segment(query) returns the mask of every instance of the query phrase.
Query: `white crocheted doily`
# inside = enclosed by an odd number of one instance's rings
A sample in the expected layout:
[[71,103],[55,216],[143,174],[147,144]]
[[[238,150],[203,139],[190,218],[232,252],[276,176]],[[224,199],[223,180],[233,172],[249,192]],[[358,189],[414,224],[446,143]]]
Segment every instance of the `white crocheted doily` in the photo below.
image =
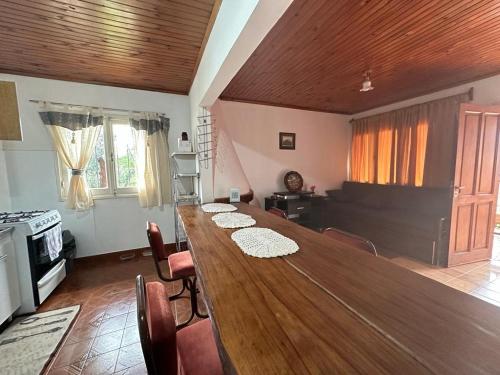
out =
[[238,209],[234,205],[222,203],[210,203],[202,205],[202,207],[203,211],[209,213],[228,212],[232,211],[236,211]]
[[216,224],[218,226],[222,228],[243,228],[252,226],[256,224],[256,221],[250,216],[245,214],[239,213],[220,213],[213,216],[212,219]]
[[296,242],[268,228],[245,228],[232,233],[231,237],[245,254],[256,257],[263,258],[282,256],[294,253],[300,249]]

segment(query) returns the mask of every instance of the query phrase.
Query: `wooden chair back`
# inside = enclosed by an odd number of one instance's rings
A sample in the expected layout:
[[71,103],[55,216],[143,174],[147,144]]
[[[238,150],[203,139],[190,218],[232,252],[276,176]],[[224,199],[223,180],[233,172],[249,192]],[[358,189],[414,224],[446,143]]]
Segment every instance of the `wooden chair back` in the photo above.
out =
[[331,227],[324,229],[322,233],[334,239],[338,240],[342,242],[348,243],[361,250],[368,252],[373,255],[377,257],[377,252],[374,244],[370,241],[360,236]]
[[160,262],[168,259],[168,253],[167,253],[159,227],[156,223],[147,221],[147,235],[156,269],[158,275],[162,280],[169,279],[168,277],[164,276],[161,270]]
[[151,282],[146,284],[142,275],[138,275],[136,279],[137,315],[139,333],[141,345],[146,365],[147,371],[149,375],[177,375],[178,367],[177,360],[176,333],[175,320],[172,313],[168,299],[166,297],[167,291],[164,285],[159,282]]
[[267,212],[276,216],[278,216],[285,219],[288,219],[286,212],[280,209],[275,207],[271,207]]

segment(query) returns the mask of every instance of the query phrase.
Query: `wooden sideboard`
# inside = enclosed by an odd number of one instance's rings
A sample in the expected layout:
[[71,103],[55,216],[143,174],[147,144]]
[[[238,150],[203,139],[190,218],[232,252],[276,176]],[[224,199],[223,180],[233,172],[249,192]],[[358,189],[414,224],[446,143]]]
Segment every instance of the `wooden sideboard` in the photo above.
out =
[[325,203],[328,198],[326,196],[318,195],[313,195],[309,196],[304,196],[299,199],[291,199],[277,198],[273,196],[267,197],[265,199],[265,209],[266,211],[273,207],[279,208],[287,214],[288,219],[296,223],[315,230],[321,230],[324,226],[324,220],[326,204]]

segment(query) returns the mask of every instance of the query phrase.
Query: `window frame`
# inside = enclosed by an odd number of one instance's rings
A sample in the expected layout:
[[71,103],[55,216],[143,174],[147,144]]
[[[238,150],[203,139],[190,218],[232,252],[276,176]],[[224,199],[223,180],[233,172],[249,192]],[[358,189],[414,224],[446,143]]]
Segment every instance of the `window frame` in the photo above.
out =
[[[127,116],[112,115],[106,116],[105,123],[108,129],[107,134],[108,139],[105,141],[111,151],[106,153],[107,158],[110,157],[110,168],[107,170],[108,176],[112,182],[112,187],[111,187],[113,196],[124,197],[128,197],[137,196],[137,186],[135,187],[122,188],[118,187],[117,174],[117,165],[115,162],[115,155],[117,154],[115,149],[113,129],[113,121],[117,120],[124,121],[120,124],[125,124],[129,123],[129,119]],[[106,131],[105,133],[105,139],[106,137]]]
[[[108,188],[90,188],[93,199],[104,199],[117,198],[136,197],[138,194],[137,187],[119,188],[118,186],[115,159],[116,152],[114,143],[113,126],[113,121],[122,121],[122,125],[128,123],[129,119],[126,115],[105,115],[102,129],[104,140],[106,168],[106,175],[108,183]],[[58,191],[60,200],[64,202],[67,198],[67,187],[64,186],[65,181],[69,181],[69,173],[68,171],[56,152],[56,171]]]

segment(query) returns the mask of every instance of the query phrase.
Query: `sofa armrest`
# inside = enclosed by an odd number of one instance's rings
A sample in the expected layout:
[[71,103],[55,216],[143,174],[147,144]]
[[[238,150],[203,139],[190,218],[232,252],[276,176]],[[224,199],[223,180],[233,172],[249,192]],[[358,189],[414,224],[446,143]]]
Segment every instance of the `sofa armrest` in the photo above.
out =
[[449,234],[448,225],[446,216],[439,219],[438,228],[437,239],[435,243],[435,252],[434,263],[435,265],[446,266],[448,261],[448,256]]
[[325,191],[329,198],[330,198],[335,201],[338,200],[335,198],[339,198],[344,194],[342,190],[340,189],[335,189],[331,190],[327,190]]

